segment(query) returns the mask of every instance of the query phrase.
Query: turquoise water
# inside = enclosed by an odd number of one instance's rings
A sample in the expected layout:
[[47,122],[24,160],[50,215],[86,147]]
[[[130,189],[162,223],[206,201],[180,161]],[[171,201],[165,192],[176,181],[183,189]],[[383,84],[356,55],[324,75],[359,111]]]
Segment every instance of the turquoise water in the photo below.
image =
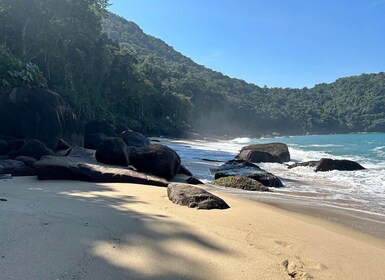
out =
[[293,136],[289,137],[264,139],[250,139],[249,143],[266,143],[279,141],[287,144],[294,149],[302,153],[302,157],[298,155],[294,154],[293,157],[298,156],[293,160],[303,160],[303,158],[319,159],[319,156],[327,156],[335,158],[347,158],[359,161],[363,164],[367,164],[374,168],[378,163],[380,168],[385,165],[385,134],[380,133],[376,134],[347,134],[325,135]]
[[[164,143],[176,150],[181,157],[183,164],[197,177],[207,182],[213,181],[213,170],[227,160],[233,159],[243,146],[256,143],[282,142],[288,144],[292,162],[301,162],[311,160],[318,160],[324,157],[339,159],[346,159],[355,160],[367,169],[358,171],[343,171],[315,172],[311,167],[303,167],[288,169],[285,164],[269,163],[263,163],[257,164],[262,168],[278,176],[286,188],[273,190],[272,195],[306,199],[310,201],[331,205],[337,207],[347,208],[385,216],[385,134],[368,134],[313,135],[258,139],[238,138],[229,141],[182,141],[168,140]],[[247,193],[248,196],[261,196],[257,193]],[[213,161],[206,161],[202,159],[209,159]]]

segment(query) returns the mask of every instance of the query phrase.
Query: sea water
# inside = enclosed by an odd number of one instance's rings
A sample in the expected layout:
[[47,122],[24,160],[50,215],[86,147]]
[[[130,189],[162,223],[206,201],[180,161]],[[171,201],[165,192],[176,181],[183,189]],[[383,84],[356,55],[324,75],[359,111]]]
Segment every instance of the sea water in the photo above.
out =
[[[325,135],[292,136],[288,137],[256,139],[246,138],[238,138],[227,141],[197,141],[167,140],[165,144],[176,150],[181,157],[183,164],[197,177],[206,182],[213,181],[215,169],[226,161],[234,158],[243,146],[259,143],[282,142],[288,144],[291,157],[291,163],[316,160],[326,157],[336,159],[347,159],[356,161],[366,168],[365,170],[353,171],[342,171],[314,172],[314,168],[308,167],[287,168],[286,164],[268,163],[258,163],[260,167],[278,176],[286,187],[278,189],[274,189],[270,196],[302,199],[310,202],[327,204],[332,206],[370,213],[376,215],[385,216],[385,134],[379,133],[371,134],[347,134]],[[261,196],[261,194],[248,192],[246,196]],[[233,192],[246,193],[241,190],[233,190]]]

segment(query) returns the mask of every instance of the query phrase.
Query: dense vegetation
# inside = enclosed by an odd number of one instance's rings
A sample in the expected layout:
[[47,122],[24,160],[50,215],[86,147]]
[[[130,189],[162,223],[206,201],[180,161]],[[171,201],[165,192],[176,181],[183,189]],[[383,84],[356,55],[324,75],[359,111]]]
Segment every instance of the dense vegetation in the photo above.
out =
[[205,134],[228,135],[248,134],[253,135],[276,133],[285,134],[321,133],[370,131],[385,131],[385,73],[363,75],[340,79],[331,84],[320,84],[311,89],[263,88],[226,76],[197,64],[160,40],[145,34],[137,25],[122,18],[107,12],[108,0],[1,0],[0,5],[0,91],[4,92],[15,86],[34,87],[47,87],[61,94],[84,120],[104,119],[151,134],[180,135],[187,130]]

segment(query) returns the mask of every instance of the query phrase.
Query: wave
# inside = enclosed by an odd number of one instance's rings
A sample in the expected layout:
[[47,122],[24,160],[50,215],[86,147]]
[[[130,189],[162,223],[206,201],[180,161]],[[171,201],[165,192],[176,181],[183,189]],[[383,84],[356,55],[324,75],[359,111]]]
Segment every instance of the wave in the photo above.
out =
[[230,141],[233,143],[240,144],[247,144],[251,142],[251,139],[247,137],[239,137],[241,138],[236,138]]
[[311,144],[313,145],[303,146],[304,147],[342,147],[345,145],[331,144]]

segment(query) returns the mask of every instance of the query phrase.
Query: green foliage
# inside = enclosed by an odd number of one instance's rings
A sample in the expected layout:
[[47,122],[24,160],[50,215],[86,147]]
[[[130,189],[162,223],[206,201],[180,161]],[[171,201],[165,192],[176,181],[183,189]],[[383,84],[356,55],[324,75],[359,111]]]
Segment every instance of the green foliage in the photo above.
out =
[[73,107],[83,121],[106,119],[146,133],[176,136],[187,130],[208,134],[229,135],[247,134],[252,135],[270,134],[274,132],[283,134],[325,133],[364,131],[385,131],[385,73],[363,75],[340,79],[331,84],[320,84],[310,89],[262,88],[208,69],[177,52],[161,40],[145,34],[137,25],[106,11],[108,0],[0,0],[0,92],[16,86],[33,87],[48,87],[60,93]]

